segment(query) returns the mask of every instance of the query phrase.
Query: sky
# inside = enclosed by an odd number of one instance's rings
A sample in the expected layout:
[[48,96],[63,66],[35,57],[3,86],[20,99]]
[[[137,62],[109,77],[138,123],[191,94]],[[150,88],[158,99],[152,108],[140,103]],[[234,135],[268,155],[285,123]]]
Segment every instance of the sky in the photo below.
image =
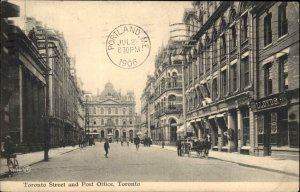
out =
[[[134,1],[57,1],[8,0],[11,2],[20,6],[20,17],[15,19],[16,24],[24,28],[24,17],[33,17],[49,28],[58,30],[63,33],[69,50],[70,56],[75,58],[76,64],[77,76],[83,81],[83,90],[96,94],[98,89],[103,90],[104,86],[107,82],[111,82],[116,90],[122,89],[122,93],[134,90],[137,108],[137,112],[140,112],[140,97],[145,86],[148,74],[153,74],[155,57],[161,45],[166,44],[169,38],[170,24],[182,22],[183,15],[185,8],[192,8],[192,3],[187,1],[163,2],[157,1],[153,2],[147,1],[142,2]],[[118,26],[124,24],[134,24],[146,31],[150,39],[151,45],[151,50],[149,56],[145,62],[137,68],[131,69],[126,69],[120,68],[113,64],[106,54],[106,40],[109,34]]]

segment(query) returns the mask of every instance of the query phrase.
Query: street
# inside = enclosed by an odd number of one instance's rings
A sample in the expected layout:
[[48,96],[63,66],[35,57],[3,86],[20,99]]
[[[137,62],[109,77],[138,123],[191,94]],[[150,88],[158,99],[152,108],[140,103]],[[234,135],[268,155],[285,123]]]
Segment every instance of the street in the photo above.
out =
[[178,157],[174,151],[170,151],[155,147],[144,147],[142,144],[137,152],[133,143],[128,148],[125,143],[123,148],[120,143],[110,143],[109,157],[105,158],[104,154],[103,143],[96,142],[96,145],[87,147],[83,149],[78,149],[62,155],[51,158],[49,162],[42,162],[32,165],[30,173],[20,173],[10,178],[3,179],[6,181],[133,181],[156,182],[234,182],[238,181],[247,182],[280,182],[298,181],[297,177],[290,176],[283,174],[241,166],[235,163],[231,163],[209,158],[205,159],[182,157]]

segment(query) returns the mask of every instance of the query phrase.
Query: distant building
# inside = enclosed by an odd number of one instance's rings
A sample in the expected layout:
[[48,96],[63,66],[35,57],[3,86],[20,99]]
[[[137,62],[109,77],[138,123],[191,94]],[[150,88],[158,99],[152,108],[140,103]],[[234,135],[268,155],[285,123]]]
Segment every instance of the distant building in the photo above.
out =
[[183,81],[182,74],[183,58],[185,58],[181,55],[182,49],[182,45],[185,41],[175,41],[170,39],[167,45],[162,47],[158,53],[155,61],[154,84],[154,99],[153,97],[155,114],[154,115],[155,122],[154,127],[151,131],[153,141],[159,143],[163,141],[166,143],[174,143],[177,139],[177,134],[182,117],[183,112],[182,103],[182,91]]
[[155,126],[154,117],[154,84],[155,80],[153,76],[149,75],[148,74],[147,79],[146,86],[143,91],[142,95],[140,99],[141,103],[141,127],[145,135],[148,137],[154,138],[154,132],[150,131],[153,130]]
[[133,139],[134,135],[135,111],[135,106],[134,91],[129,91],[124,96],[120,91],[116,91],[113,86],[112,83],[108,82],[101,93],[99,91],[97,95],[85,94],[85,101],[84,101],[87,106],[87,110],[86,114],[88,121],[87,128],[89,132],[95,132],[99,133],[99,137],[103,139],[106,138],[111,138],[115,139],[126,138]]

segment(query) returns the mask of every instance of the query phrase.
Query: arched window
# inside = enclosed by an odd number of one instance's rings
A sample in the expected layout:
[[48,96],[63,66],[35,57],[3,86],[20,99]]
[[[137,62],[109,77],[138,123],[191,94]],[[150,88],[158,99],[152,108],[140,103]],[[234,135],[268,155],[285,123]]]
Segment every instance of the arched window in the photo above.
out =
[[101,119],[101,125],[104,125],[104,119]]
[[123,115],[127,114],[126,113],[126,108],[123,108]]
[[117,119],[115,119],[115,124],[118,125],[119,124],[119,120]]
[[220,49],[220,53],[221,59],[225,56],[226,56],[226,48],[227,50],[226,44],[226,40],[225,33],[224,33],[223,32],[225,31],[226,23],[224,19],[222,19],[220,26],[220,33],[222,33],[224,34],[223,35],[221,35]]
[[241,32],[241,43],[242,43],[248,39],[248,13],[244,13],[248,8],[248,3],[246,2],[241,2],[241,10],[240,8],[241,13],[239,14],[243,14],[241,17],[240,21],[241,25],[240,24]]
[[225,35],[224,33],[221,37],[220,48],[221,60],[225,55],[226,57],[226,40]]
[[204,65],[203,58],[203,45],[201,41],[201,40],[200,38],[199,45],[199,49],[198,47],[199,52],[199,56],[198,59],[199,57],[198,63],[199,61],[199,71],[200,77],[203,73],[203,69],[204,69],[203,63]]
[[[230,37],[229,41],[230,45],[230,50],[234,49],[237,45],[237,40],[236,25],[232,25],[230,28]],[[229,23],[233,23],[235,21],[236,13],[235,9],[232,9],[230,15],[229,19]]]
[[199,105],[198,101],[198,97],[196,89],[194,92],[194,108],[198,107],[198,103]]
[[132,108],[129,108],[129,114],[132,114],[133,112]]
[[178,73],[174,72],[172,74],[172,87],[177,87],[177,74]]
[[130,125],[132,125],[132,119],[129,120]]
[[115,114],[118,114],[118,108],[115,108]]
[[126,125],[126,120],[124,119],[123,121],[123,125]]
[[161,81],[161,91],[162,93],[165,89],[165,78],[162,78]]
[[111,114],[111,108],[109,106],[108,110],[108,114]]
[[168,107],[169,109],[173,109],[176,108],[176,104],[175,106],[176,102],[176,96],[174,95],[169,95],[168,98]]
[[207,36],[206,35],[205,46],[206,46],[205,59],[206,63],[205,61],[205,69],[206,71],[210,70],[211,58],[211,48],[210,50],[211,45],[210,47],[211,42],[209,37]]
[[214,27],[213,31],[212,42],[213,50],[212,61],[213,63],[211,64],[216,65],[217,63],[217,38],[218,40],[217,31]]
[[104,114],[104,108],[101,107],[101,114]]

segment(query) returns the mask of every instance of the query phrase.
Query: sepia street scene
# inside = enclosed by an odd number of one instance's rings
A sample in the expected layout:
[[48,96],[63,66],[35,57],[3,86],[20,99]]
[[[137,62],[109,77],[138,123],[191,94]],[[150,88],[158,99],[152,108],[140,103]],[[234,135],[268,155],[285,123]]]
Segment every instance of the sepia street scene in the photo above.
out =
[[279,1],[265,2],[239,1],[141,1],[2,0],[1,5],[0,123],[1,158],[0,171],[0,191],[216,191],[298,191],[299,187],[299,3]]

